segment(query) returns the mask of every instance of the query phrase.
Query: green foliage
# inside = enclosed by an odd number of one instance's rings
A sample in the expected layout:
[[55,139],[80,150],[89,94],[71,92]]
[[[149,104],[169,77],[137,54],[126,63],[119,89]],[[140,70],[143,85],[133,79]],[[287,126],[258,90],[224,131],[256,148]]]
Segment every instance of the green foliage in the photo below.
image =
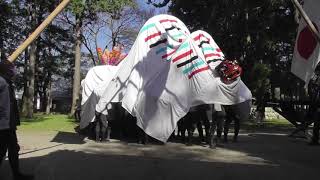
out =
[[134,0],[98,0],[95,6],[96,11],[99,11],[112,13],[113,12],[122,10],[125,6],[130,7],[136,6],[136,4]]
[[86,1],[84,0],[72,0],[69,6],[69,7],[74,14],[76,15],[80,15],[85,11],[86,7]]
[[[270,76],[271,70],[269,66],[265,64],[258,63],[254,65],[251,72],[250,86],[251,85],[250,89],[252,90],[254,96],[256,97],[261,97],[267,92],[270,90],[269,78]],[[260,98],[256,98],[258,99]]]
[[18,11],[16,8],[16,4],[13,2],[6,1],[4,0],[0,0],[0,49],[1,59],[4,59],[9,56],[9,55],[13,50],[15,46],[16,46],[23,36],[23,32],[20,31],[20,23],[16,17],[14,16],[16,15]]
[[136,5],[134,4],[136,4],[134,0],[72,0],[70,4],[70,8],[71,12],[80,17],[91,17],[97,15],[95,14],[101,12],[114,13],[120,12],[122,11],[124,7],[131,7]]

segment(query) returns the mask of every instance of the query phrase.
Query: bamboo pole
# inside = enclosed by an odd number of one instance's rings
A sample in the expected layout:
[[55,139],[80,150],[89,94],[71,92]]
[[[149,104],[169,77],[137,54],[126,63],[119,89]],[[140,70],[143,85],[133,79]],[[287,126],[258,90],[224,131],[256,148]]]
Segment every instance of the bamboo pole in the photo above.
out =
[[63,0],[49,16],[40,24],[37,28],[22,44],[9,56],[8,61],[12,62],[16,60],[19,55],[37,38],[40,34],[53,20],[68,4],[71,1],[69,0]]
[[303,9],[299,2],[297,1],[299,0],[291,0],[298,10],[300,14],[303,18],[307,24],[312,33],[319,43],[320,43],[320,36],[319,32],[314,25],[306,13]]

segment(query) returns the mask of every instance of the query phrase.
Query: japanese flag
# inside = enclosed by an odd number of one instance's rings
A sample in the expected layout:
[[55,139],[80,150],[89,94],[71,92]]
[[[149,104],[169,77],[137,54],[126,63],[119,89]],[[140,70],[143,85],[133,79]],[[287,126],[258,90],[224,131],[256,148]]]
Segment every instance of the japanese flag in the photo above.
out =
[[[304,81],[305,81],[306,85],[309,83],[310,78],[311,78],[316,67],[320,59],[320,50],[319,43],[310,30],[307,25],[305,21],[301,18],[296,41],[291,68],[291,72]],[[305,0],[304,3],[303,8],[310,19],[313,23],[318,31],[320,27],[320,13],[319,9],[320,5],[320,0]]]

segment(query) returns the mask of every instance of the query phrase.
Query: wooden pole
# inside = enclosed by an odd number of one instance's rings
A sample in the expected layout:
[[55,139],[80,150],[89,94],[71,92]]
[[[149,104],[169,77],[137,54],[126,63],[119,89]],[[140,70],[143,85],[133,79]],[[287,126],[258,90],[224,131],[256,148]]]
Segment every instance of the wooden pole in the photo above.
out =
[[319,43],[320,43],[320,36],[319,32],[314,25],[306,13],[303,9],[299,2],[297,1],[299,0],[291,0],[298,10],[300,14],[303,18],[307,24],[312,33]]
[[49,16],[40,24],[37,28],[22,44],[9,56],[8,61],[12,62],[16,60],[19,55],[37,38],[40,34],[53,20],[68,4],[71,1],[69,0],[63,0]]

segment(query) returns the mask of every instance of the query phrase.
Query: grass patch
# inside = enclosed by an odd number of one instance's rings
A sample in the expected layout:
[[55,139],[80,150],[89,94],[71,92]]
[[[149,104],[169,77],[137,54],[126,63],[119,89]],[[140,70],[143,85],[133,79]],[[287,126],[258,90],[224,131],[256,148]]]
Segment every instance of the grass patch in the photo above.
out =
[[44,115],[46,114],[35,114],[33,119],[26,119],[22,118],[21,120],[21,124],[18,128],[18,130],[26,131],[43,132],[57,131],[68,132],[74,132],[74,128],[76,124],[74,119],[68,117],[68,115],[58,114]]
[[290,127],[294,127],[288,120],[284,119],[268,119],[266,120],[265,120],[264,124],[268,126],[272,126],[271,127],[275,126]]
[[266,130],[283,131],[290,131],[296,128],[295,127],[295,126],[291,124],[288,120],[284,119],[265,119],[261,124],[257,124],[256,122],[249,121],[244,123],[243,126],[244,129],[251,130]]

